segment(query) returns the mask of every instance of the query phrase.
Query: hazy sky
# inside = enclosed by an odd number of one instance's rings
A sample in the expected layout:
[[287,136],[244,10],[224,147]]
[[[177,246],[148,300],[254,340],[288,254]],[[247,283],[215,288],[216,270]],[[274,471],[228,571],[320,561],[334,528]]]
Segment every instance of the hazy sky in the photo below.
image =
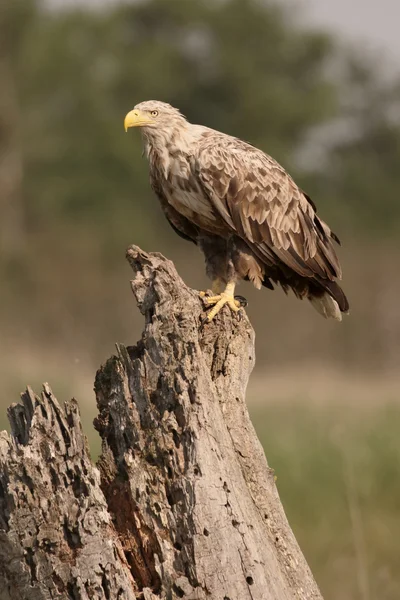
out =
[[[348,39],[361,39],[373,50],[382,51],[390,61],[396,62],[396,66],[400,67],[400,37],[399,33],[400,13],[400,0],[302,0],[303,4],[308,8],[307,13],[309,21],[324,25],[342,34]],[[294,5],[297,0],[291,0]]]
[[[400,0],[280,0],[284,2],[288,2],[294,6],[298,4],[305,9],[304,21],[321,25],[340,33],[348,40],[362,40],[369,49],[383,53],[391,63],[400,69]],[[73,3],[87,5],[116,2],[118,0],[48,0],[49,5]]]

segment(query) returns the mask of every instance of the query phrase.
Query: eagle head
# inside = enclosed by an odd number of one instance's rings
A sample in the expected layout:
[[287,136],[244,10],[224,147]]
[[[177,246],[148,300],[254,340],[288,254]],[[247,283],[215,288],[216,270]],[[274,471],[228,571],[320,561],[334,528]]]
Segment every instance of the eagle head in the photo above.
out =
[[166,103],[160,101],[151,100],[138,103],[126,116],[124,122],[125,132],[131,127],[140,127],[164,131],[175,127],[186,122],[185,117],[181,114],[179,110]]

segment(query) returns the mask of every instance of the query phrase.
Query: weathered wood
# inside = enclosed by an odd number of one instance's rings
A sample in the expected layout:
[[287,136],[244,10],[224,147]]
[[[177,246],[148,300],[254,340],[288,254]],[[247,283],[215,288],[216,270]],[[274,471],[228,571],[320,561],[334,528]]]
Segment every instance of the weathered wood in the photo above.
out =
[[135,599],[133,580],[101,490],[99,473],[92,463],[81,427],[77,403],[73,400],[66,403],[64,409],[60,407],[46,383],[41,397],[35,396],[29,388],[22,396],[22,404],[10,406],[9,413],[12,436],[0,432],[0,600],[42,600],[53,598],[87,599],[92,598],[118,598]]
[[148,254],[133,246],[126,253],[135,275],[131,285],[138,305],[146,320],[142,337],[135,347],[118,346],[118,352],[97,373],[95,385],[99,414],[95,422],[103,443],[99,464],[101,486],[97,469],[91,464],[81,430],[77,405],[73,400],[61,410],[47,386],[40,400],[27,391],[22,404],[10,408],[12,438],[3,433],[0,442],[0,600],[48,598],[134,598],[146,600],[204,600],[265,600],[322,599],[287,521],[277,493],[273,476],[249,418],[245,402],[246,385],[254,363],[254,334],[246,317],[239,320],[225,308],[212,324],[199,328],[205,310],[198,293],[184,286],[172,263],[158,254]]

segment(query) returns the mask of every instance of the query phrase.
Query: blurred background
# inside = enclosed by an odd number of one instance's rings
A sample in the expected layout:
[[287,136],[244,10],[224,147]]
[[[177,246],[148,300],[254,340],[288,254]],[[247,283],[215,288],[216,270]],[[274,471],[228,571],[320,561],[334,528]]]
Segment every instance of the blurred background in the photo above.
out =
[[191,120],[246,139],[276,157],[316,202],[320,213],[342,240],[343,284],[351,304],[351,315],[340,324],[325,321],[308,305],[278,291],[257,292],[248,285],[239,289],[249,300],[248,312],[256,332],[257,363],[247,397],[290,521],[327,600],[394,600],[400,598],[400,360],[400,243],[400,45],[397,27],[400,9],[395,0],[384,0],[366,7],[364,0],[311,0],[284,2],[257,0],[148,0],[133,2],[1,0],[0,15],[0,427],[7,428],[6,409],[28,382],[38,391],[42,381],[49,380],[60,401],[74,395],[79,400],[94,456],[98,451],[98,439],[90,423],[95,413],[93,382],[96,369],[114,350],[114,342],[133,344],[140,336],[142,320],[130,293],[131,272],[123,256],[129,243],[170,256],[187,283],[200,290],[206,283],[201,253],[173,233],[150,190],[138,131],[123,132],[123,117],[138,101],[158,98],[176,105]]

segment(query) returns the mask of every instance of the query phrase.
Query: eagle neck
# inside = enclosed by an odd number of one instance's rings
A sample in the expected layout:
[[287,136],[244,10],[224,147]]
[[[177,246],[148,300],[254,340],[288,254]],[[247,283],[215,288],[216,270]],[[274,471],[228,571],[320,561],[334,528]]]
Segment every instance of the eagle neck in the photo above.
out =
[[187,125],[189,125],[186,121],[183,127],[181,123],[179,126],[172,127],[166,130],[160,130],[152,129],[147,131],[143,128],[143,141],[144,151],[152,167],[157,167],[163,174],[167,178],[173,162],[177,158],[184,158],[190,154],[190,137]]

